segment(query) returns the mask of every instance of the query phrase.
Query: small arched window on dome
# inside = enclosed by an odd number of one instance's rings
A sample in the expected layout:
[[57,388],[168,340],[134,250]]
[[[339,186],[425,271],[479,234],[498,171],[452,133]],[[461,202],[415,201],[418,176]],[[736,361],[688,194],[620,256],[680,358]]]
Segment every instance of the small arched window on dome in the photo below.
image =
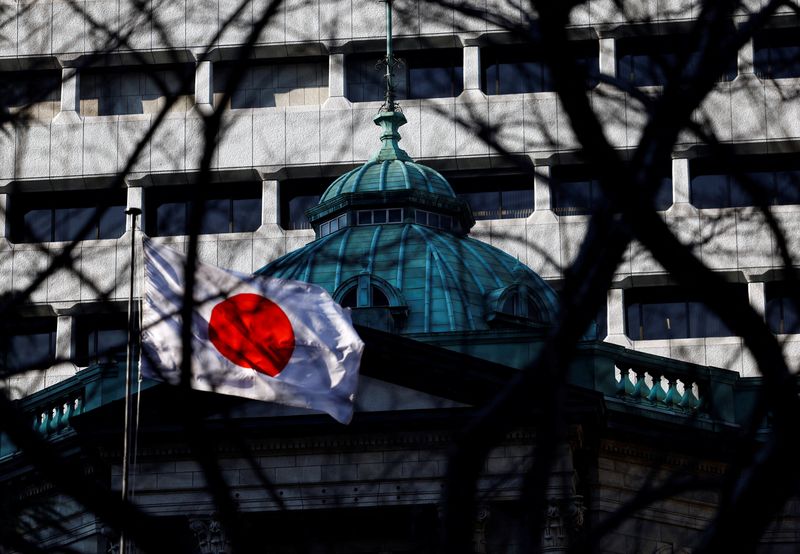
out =
[[526,283],[516,283],[503,288],[494,290],[487,294],[487,321],[500,321],[530,324],[544,324],[548,321],[547,310]]
[[408,311],[406,301],[399,290],[380,277],[365,272],[349,279],[342,283],[333,294],[333,298],[343,307],[353,309],[352,315],[354,323],[393,332],[403,327]]
[[345,281],[334,293],[334,298],[342,307],[359,308],[401,306],[406,306],[401,294],[395,287],[383,279],[368,273],[363,273]]

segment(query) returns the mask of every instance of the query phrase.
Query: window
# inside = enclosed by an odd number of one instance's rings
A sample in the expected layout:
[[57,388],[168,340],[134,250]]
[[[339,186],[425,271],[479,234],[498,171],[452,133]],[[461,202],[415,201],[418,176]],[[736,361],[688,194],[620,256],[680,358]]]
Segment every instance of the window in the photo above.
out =
[[186,112],[193,104],[194,82],[194,64],[176,64],[167,66],[161,65],[113,68],[100,68],[81,71],[80,80],[80,113],[85,116],[119,115],[157,113],[165,107],[167,98],[174,96],[179,96],[172,109]]
[[[398,55],[402,63],[395,68],[395,77],[394,82],[397,99],[441,98],[458,96],[463,91],[463,54],[461,49],[431,49],[422,51],[408,51]],[[383,101],[385,96],[385,67],[379,64],[381,57],[379,53],[349,55],[346,63],[347,93],[348,99],[354,102],[371,101]]]
[[384,280],[374,275],[363,273],[347,280],[335,291],[333,296],[341,306],[352,308],[383,307],[406,305],[399,292],[394,287]]
[[127,315],[122,312],[116,313],[88,314],[77,317],[75,321],[75,363],[80,366],[86,366],[96,363],[115,361],[124,361],[127,353]]
[[[800,158],[790,155],[780,156],[743,156],[735,159],[741,171],[731,171],[732,162],[709,159],[694,160],[691,165],[690,200],[694,206],[701,209],[752,206],[760,205],[759,200],[768,205],[800,204]],[[755,195],[751,193],[753,187],[758,191]]]
[[29,318],[18,318],[12,321],[6,321],[0,329],[0,366],[9,371],[23,371],[29,369],[42,369],[52,366],[55,360],[56,328],[56,317],[31,317]]
[[399,223],[403,221],[403,210],[399,208],[395,208],[391,209],[363,210],[357,211],[357,225],[365,225],[391,223]]
[[35,71],[13,71],[0,73],[0,111],[18,112],[25,109],[34,117],[41,119],[49,119],[55,116],[59,111],[61,78],[61,72],[57,70],[39,70]]
[[766,319],[771,331],[777,334],[795,334],[800,333],[800,312],[797,308],[800,304],[800,294],[784,282],[768,282],[765,287],[766,301]]
[[[205,193],[202,207],[203,213],[199,234],[211,234],[255,231],[261,225],[261,183],[217,184],[215,190]],[[153,236],[187,235],[192,194],[192,190],[187,187],[167,186],[147,189],[145,198],[147,207],[146,214],[146,225],[147,233]]]
[[331,179],[319,178],[315,179],[296,179],[281,181],[279,185],[280,189],[279,195],[280,199],[280,220],[282,228],[286,230],[310,229],[311,226],[305,214],[307,210],[318,205],[322,194],[331,183]]
[[[560,216],[589,214],[599,207],[603,197],[599,180],[592,175],[587,166],[576,165],[572,166],[555,166],[551,168],[551,201],[553,211]],[[665,164],[657,185],[654,201],[656,210],[667,210],[672,203],[672,190],[671,165]]]
[[320,238],[335,232],[347,226],[347,214],[343,214],[333,219],[328,221],[321,224],[319,228],[319,236]]
[[607,307],[605,301],[592,321],[593,325],[591,323],[584,336],[589,339],[603,340],[608,336],[607,323]]
[[[302,105],[317,105],[323,103],[328,97],[328,60],[320,58],[296,60],[279,60],[264,62],[253,62],[244,72],[242,79],[231,97],[228,108],[233,109],[275,107]],[[214,88],[215,104],[218,104],[235,67],[234,63],[222,62],[214,65]]]
[[[647,287],[627,290],[625,296],[627,335],[634,340],[670,339],[731,336],[731,332],[724,323],[697,298],[689,296],[685,292],[674,287]],[[727,285],[726,293],[732,298],[737,296],[743,301],[747,301],[747,285],[737,283]]]
[[[685,35],[662,35],[656,36],[621,38],[616,41],[617,76],[620,80],[629,82],[633,87],[664,86],[672,73],[692,71],[699,62],[699,57],[695,54],[687,55],[686,48],[689,37]],[[737,77],[737,62],[735,52],[726,61],[724,70],[719,77],[719,81],[731,81]],[[682,67],[678,68],[678,63],[683,63]]]
[[[21,193],[12,195],[10,203],[11,241],[16,242],[36,242],[69,241],[87,239],[113,239],[121,237],[125,230],[126,189],[99,189],[90,191],[82,190],[54,192]],[[80,233],[86,227],[87,233]]]
[[[483,90],[487,95],[545,92],[554,90],[549,70],[545,63],[531,45],[520,44],[488,47],[481,50],[482,78]],[[599,72],[598,50],[597,41],[577,41],[573,43],[576,62],[587,75],[587,89],[597,85]]]
[[534,199],[533,176],[516,174],[506,175],[487,174],[482,176],[464,177],[455,176],[450,179],[450,183],[458,196],[468,202],[476,220],[516,218],[528,217],[534,211]]
[[449,231],[453,229],[453,220],[451,216],[430,212],[418,209],[415,212],[415,223]]
[[800,77],[800,40],[798,40],[798,29],[793,28],[785,29],[771,29],[763,31],[755,36],[753,41],[754,53],[754,67],[756,75],[763,79],[775,79]]

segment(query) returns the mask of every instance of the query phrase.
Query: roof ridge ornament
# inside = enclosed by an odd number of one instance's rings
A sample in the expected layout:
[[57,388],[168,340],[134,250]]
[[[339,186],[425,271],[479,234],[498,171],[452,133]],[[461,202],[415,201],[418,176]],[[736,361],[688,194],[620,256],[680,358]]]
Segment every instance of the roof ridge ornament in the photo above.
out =
[[394,68],[401,63],[393,54],[392,33],[392,0],[380,0],[386,3],[386,55],[382,62],[386,69],[385,78],[386,87],[385,100],[378,113],[373,119],[376,125],[380,126],[383,131],[380,138],[383,144],[380,150],[372,157],[370,161],[384,161],[391,160],[412,161],[412,159],[398,144],[401,139],[399,128],[407,122],[406,118],[395,100],[395,93],[393,80]]

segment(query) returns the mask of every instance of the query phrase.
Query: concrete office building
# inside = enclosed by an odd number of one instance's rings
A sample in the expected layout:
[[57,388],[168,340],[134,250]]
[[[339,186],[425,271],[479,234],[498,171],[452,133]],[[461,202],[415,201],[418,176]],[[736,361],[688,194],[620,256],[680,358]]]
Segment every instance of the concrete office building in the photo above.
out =
[[[252,1],[218,37],[217,33],[237,2],[171,2],[154,10],[152,22],[125,3],[103,0],[74,3],[54,1],[1,4],[10,23],[0,30],[1,101],[11,113],[23,110],[29,120],[0,133],[0,294],[24,290],[99,208],[105,211],[90,235],[77,244],[73,269],[59,269],[31,290],[30,301],[5,330],[9,345],[0,361],[10,368],[37,366],[8,379],[7,386],[20,398],[36,393],[60,409],[66,396],[46,396],[64,383],[106,378],[96,364],[124,343],[131,228],[124,215],[125,208],[142,208],[141,231],[179,249],[185,247],[189,193],[202,156],[203,116],[219,105],[238,52],[265,6]],[[469,235],[498,248],[527,268],[550,297],[576,253],[599,193],[596,178],[579,163],[578,146],[539,57],[516,47],[508,33],[486,21],[442,8],[434,15],[399,7],[395,46],[404,63],[398,70],[397,89],[405,119],[401,145],[411,158],[441,173],[477,221]],[[350,3],[287,1],[256,40],[245,77],[226,106],[220,143],[212,160],[213,192],[198,244],[201,261],[250,274],[282,256],[357,220],[328,221],[312,209],[313,230],[304,212],[332,199],[321,194],[342,174],[365,165],[377,148],[374,118],[383,101],[382,80],[373,69],[384,45],[383,5],[367,0]],[[689,375],[699,367],[710,376],[693,384],[699,392],[718,386],[731,388],[731,405],[710,414],[708,421],[734,426],[744,417],[732,407],[746,405],[746,379],[759,373],[740,343],[696,298],[683,297],[647,253],[634,244],[619,268],[596,326],[599,367],[661,367],[662,375]],[[794,364],[800,322],[781,283],[780,262],[772,236],[730,171],[687,135],[665,163],[657,201],[665,219],[688,240],[695,240],[702,260],[730,280],[730,294],[748,298],[781,337]],[[800,59],[787,63],[800,49],[789,11],[777,15],[730,63],[703,107],[703,115],[722,141],[736,144],[746,171],[768,186],[771,209],[796,249],[800,199],[793,177],[800,177],[796,88]],[[601,83],[598,75],[614,76],[654,94],[665,78],[654,62],[669,58],[699,10],[692,3],[642,2],[632,18],[596,1],[575,12],[570,32],[591,78],[587,86],[614,145],[624,151],[635,146],[645,117],[635,98]],[[308,483],[356,481],[388,486],[384,466],[326,478],[311,457],[320,455],[320,444],[296,440],[272,477],[297,494]],[[648,449],[598,434],[603,445],[591,515],[613,506],[608,488],[635,489],[635,483],[612,484],[621,466],[647,467]],[[156,513],[176,493],[186,475],[179,455],[153,461],[149,485]],[[714,502],[693,498],[647,543],[652,549],[687,544],[689,538],[669,539],[676,529],[696,529],[695,514],[706,518]],[[468,383],[469,392],[439,399],[438,389],[392,393],[419,410],[454,409],[475,399],[481,381]],[[371,451],[351,435],[335,445],[337,465],[345,466],[345,450],[360,464],[388,462],[392,455]],[[418,463],[426,452],[444,456],[435,436],[421,433],[411,448],[391,443],[386,452],[404,452]],[[618,386],[604,376],[588,387],[623,400],[648,396],[618,375]],[[108,188],[169,101],[168,113],[129,169],[122,188]],[[496,129],[494,140],[515,158],[512,164],[458,119],[471,117]],[[530,436],[521,435],[503,447],[501,466],[530,445]],[[97,522],[74,524],[86,545],[103,542]],[[511,2],[483,7],[522,23],[527,16]],[[407,502],[431,507],[438,492],[417,485]],[[696,409],[685,385],[667,409],[684,413]],[[124,43],[108,45],[94,25],[124,30]],[[446,231],[443,214],[431,209],[424,226]],[[44,432],[62,431],[63,415],[38,421]],[[710,455],[702,471],[717,473],[726,461]],[[442,464],[419,482],[438,487]],[[692,430],[702,438],[714,425],[703,420]],[[438,332],[412,318],[415,333]],[[574,487],[564,486],[559,498],[577,499]],[[793,536],[777,534],[771,540],[791,546]],[[399,352],[408,344],[384,344],[385,337],[373,340]],[[341,488],[335,502],[353,500]],[[650,519],[667,522],[666,508]],[[435,337],[417,341],[449,346]],[[569,528],[562,518],[552,528]],[[310,502],[321,509],[322,496]]]

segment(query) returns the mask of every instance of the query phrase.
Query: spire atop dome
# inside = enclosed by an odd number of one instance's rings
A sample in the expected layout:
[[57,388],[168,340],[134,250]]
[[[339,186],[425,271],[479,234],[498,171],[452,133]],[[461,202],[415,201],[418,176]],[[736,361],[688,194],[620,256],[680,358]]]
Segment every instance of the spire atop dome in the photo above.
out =
[[385,80],[386,84],[385,101],[381,109],[382,112],[390,112],[401,111],[395,102],[395,93],[393,80],[394,72],[394,67],[400,62],[393,56],[392,31],[392,0],[383,0],[386,5],[386,55],[383,62],[386,67]]
[[382,63],[386,66],[385,81],[386,87],[384,103],[381,107],[379,112],[373,119],[376,125],[380,126],[383,131],[380,138],[382,145],[381,149],[372,157],[372,161],[400,160],[405,161],[412,161],[411,157],[399,147],[400,136],[399,128],[407,122],[399,106],[395,101],[395,93],[393,81],[394,73],[394,67],[400,62],[393,56],[392,31],[392,0],[383,0],[386,5],[386,55]]

